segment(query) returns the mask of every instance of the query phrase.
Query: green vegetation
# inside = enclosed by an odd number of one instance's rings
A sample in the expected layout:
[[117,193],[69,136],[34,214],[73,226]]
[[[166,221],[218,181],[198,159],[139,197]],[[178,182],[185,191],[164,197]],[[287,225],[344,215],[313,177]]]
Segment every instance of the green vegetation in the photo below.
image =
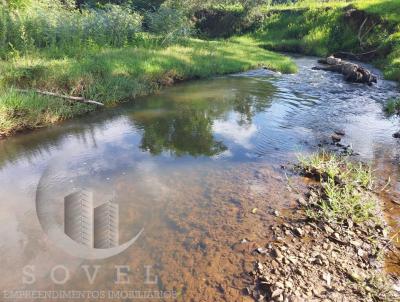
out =
[[373,196],[369,191],[373,185],[373,180],[371,168],[360,163],[355,164],[343,158],[325,152],[321,152],[307,157],[299,157],[299,167],[303,174],[318,180],[320,184],[319,190],[313,191],[312,198],[312,205],[307,212],[308,216],[329,221],[341,222],[350,219],[358,223],[372,219],[376,212],[376,202]]
[[[168,85],[175,81],[197,78],[203,78],[212,75],[225,74],[262,66],[284,72],[296,72],[296,67],[291,60],[281,55],[266,51],[252,44],[250,39],[238,38],[231,41],[205,41],[193,39],[183,40],[167,47],[144,47],[107,48],[96,50],[89,50],[77,53],[73,56],[55,59],[45,51],[38,52],[19,58],[0,63],[0,68],[2,72],[2,82],[6,87],[15,87],[32,88],[57,92],[69,95],[81,95],[88,99],[93,99],[104,102],[108,106],[124,100],[153,92],[164,85]],[[7,135],[22,129],[40,127],[47,124],[72,117],[96,109],[91,105],[67,103],[58,99],[29,94],[21,94],[9,88],[1,91],[0,114],[0,133]]]
[[[387,78],[400,81],[400,31],[399,2],[390,0],[320,1],[305,0],[301,1],[267,0],[240,1],[154,0],[103,0],[0,0],[0,126],[0,135],[8,135],[20,130],[39,127],[94,110],[93,105],[77,104],[38,95],[20,93],[14,88],[37,89],[92,99],[111,105],[139,95],[144,95],[177,81],[235,72],[262,66],[287,73],[296,71],[296,67],[288,58],[262,49],[297,52],[322,56],[336,52],[348,52],[367,60],[372,60],[383,69]],[[226,37],[247,33],[245,36],[231,37],[227,40],[207,41],[196,39],[194,35],[205,37]],[[350,4],[355,8],[354,15],[348,16]]]
[[390,99],[385,105],[385,110],[388,115],[393,115],[395,114],[400,115],[400,99]]
[[252,36],[257,38],[260,44],[269,49],[296,52],[313,55],[324,56],[339,52],[346,52],[351,57],[375,62],[375,64],[384,69],[385,76],[389,79],[400,81],[400,2],[391,0],[333,1],[317,1],[300,1],[292,5],[263,6],[263,11],[267,16],[258,30]]
[[95,110],[96,106],[77,103],[31,93],[20,93],[16,88],[50,91],[66,95],[80,96],[102,102],[109,106],[134,97],[151,93],[161,87],[178,81],[242,71],[261,66],[287,73],[296,71],[296,66],[291,60],[281,55],[267,51],[257,46],[251,38],[234,38],[223,41],[205,41],[188,37],[193,31],[193,25],[189,20],[186,9],[179,9],[174,5],[162,5],[153,10],[139,13],[130,6],[121,6],[108,4],[81,10],[74,9],[72,1],[31,0],[16,2],[0,6],[0,13],[3,17],[0,23],[0,55],[4,60],[0,62],[0,135],[9,135],[21,130],[40,127]]

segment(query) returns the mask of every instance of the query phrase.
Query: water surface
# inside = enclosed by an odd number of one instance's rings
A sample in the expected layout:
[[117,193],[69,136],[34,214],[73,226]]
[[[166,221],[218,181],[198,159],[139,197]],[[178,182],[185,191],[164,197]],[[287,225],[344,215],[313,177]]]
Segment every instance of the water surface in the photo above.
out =
[[[48,290],[125,290],[142,289],[175,290],[182,301],[241,300],[240,291],[246,283],[246,271],[250,270],[254,259],[250,251],[270,238],[268,228],[276,219],[269,213],[273,210],[285,211],[296,198],[295,192],[288,190],[285,170],[281,166],[295,161],[297,154],[315,151],[322,142],[329,141],[333,131],[339,129],[346,131],[343,143],[352,146],[359,159],[372,163],[383,180],[391,175],[392,183],[391,191],[399,190],[399,142],[391,136],[399,127],[399,120],[385,116],[381,108],[387,99],[398,95],[396,84],[380,79],[378,84],[372,87],[344,82],[341,75],[311,70],[317,58],[296,57],[300,72],[295,75],[284,75],[264,70],[256,70],[240,74],[181,84],[164,90],[153,96],[138,99],[119,107],[37,131],[0,141],[0,197],[1,240],[0,244],[1,290],[33,289]],[[93,189],[96,205],[111,199],[118,202],[120,211],[120,243],[125,242],[143,228],[144,232],[135,244],[117,256],[102,260],[85,260],[73,256],[43,231],[36,213],[37,188],[40,183],[39,198],[47,198],[51,207],[55,227],[63,228],[63,197],[79,189]],[[70,279],[66,284],[58,285],[51,281],[51,269],[60,264],[69,269]],[[115,284],[115,265],[130,265],[129,284]],[[94,283],[90,285],[81,265],[102,265]],[[399,209],[387,198],[388,214],[393,228],[399,228]],[[24,285],[22,271],[25,265],[35,266],[36,284]],[[159,276],[155,284],[145,283],[145,266],[151,266],[152,277]],[[258,207],[257,215],[251,212]]]

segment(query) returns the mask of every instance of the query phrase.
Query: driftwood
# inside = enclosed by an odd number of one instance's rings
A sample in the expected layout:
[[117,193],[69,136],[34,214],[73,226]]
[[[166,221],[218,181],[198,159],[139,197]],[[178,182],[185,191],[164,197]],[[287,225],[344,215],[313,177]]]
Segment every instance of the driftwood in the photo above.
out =
[[317,62],[326,66],[320,67],[314,67],[313,70],[322,70],[336,72],[340,73],[344,75],[346,81],[358,83],[365,83],[371,86],[373,83],[377,83],[377,77],[365,68],[359,65],[349,62],[330,56],[326,59],[320,60]]
[[89,100],[82,97],[77,97],[73,96],[63,95],[51,92],[38,90],[32,90],[18,89],[14,89],[17,91],[27,93],[35,92],[36,93],[49,96],[52,96],[65,99],[72,101],[78,102],[82,103],[93,104],[100,106],[104,106],[104,104],[100,102],[92,100]]

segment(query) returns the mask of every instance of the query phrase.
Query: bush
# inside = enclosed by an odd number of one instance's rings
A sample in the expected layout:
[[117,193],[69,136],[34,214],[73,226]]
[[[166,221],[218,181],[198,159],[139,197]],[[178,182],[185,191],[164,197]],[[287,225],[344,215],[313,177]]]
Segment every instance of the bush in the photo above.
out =
[[213,38],[222,37],[229,37],[235,34],[239,34],[241,31],[243,20],[245,15],[243,11],[231,11],[223,9],[217,8],[207,8],[195,12],[195,16],[197,21],[196,26],[200,33],[205,36]]
[[146,23],[149,29],[152,33],[159,34],[164,36],[164,41],[173,41],[181,38],[190,36],[193,30],[193,27],[190,21],[186,15],[184,11],[175,8],[171,8],[166,6],[161,6],[157,11],[153,12],[148,12],[146,15]]
[[62,48],[74,48],[74,46],[82,46],[90,44],[105,45],[109,45],[119,47],[134,40],[137,33],[141,31],[142,17],[129,9],[120,6],[108,4],[102,9],[93,9],[80,11],[63,5],[58,2],[49,0],[43,0],[25,9],[10,10],[5,7],[1,9],[2,20],[0,23],[0,29],[3,34],[0,41],[8,51],[12,51],[25,52],[34,48],[47,48],[51,47]]

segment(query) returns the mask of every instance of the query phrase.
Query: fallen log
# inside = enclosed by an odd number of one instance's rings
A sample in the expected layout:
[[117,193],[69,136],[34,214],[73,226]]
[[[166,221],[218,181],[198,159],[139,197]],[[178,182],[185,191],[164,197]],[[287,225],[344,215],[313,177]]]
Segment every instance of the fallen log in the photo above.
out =
[[344,75],[346,81],[357,83],[365,83],[371,86],[373,83],[377,83],[377,77],[365,68],[359,65],[349,62],[348,62],[331,56],[325,59],[318,60],[318,63],[322,64],[327,66],[321,66],[313,67],[313,70],[320,70],[336,72],[340,73]]
[[48,96],[52,96],[69,100],[82,103],[93,104],[100,106],[104,106],[104,104],[100,102],[92,100],[89,100],[82,97],[77,97],[73,96],[63,95],[57,93],[45,91],[37,90],[32,90],[18,89],[14,89],[17,91],[25,93],[29,93],[33,92],[44,95]]

